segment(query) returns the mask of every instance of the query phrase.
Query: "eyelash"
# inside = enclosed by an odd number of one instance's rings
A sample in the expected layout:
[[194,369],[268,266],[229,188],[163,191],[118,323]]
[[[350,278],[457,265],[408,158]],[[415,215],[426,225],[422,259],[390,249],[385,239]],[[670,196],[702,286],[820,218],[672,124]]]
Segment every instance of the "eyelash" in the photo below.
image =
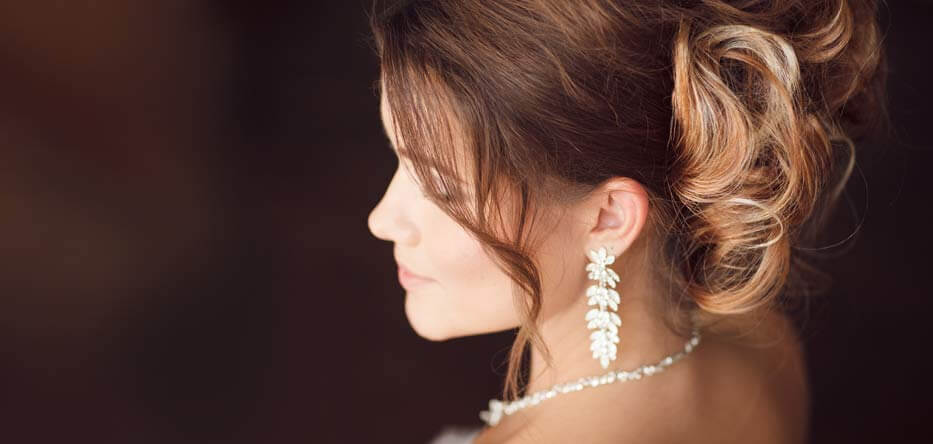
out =
[[[445,202],[450,202],[455,198],[450,194],[444,193],[440,193],[441,200]],[[432,169],[432,176],[434,176],[432,179],[433,183],[438,184],[440,183],[439,173],[435,170]],[[422,195],[426,198],[430,200],[434,200],[433,196],[429,196],[427,192],[424,191],[424,187],[420,187],[422,188]],[[444,189],[444,187],[440,186],[436,186],[437,189]]]
[[447,193],[443,194],[442,193],[441,198],[446,202],[451,202],[455,200],[455,196],[450,194],[445,194]]
[[[441,192],[440,197],[444,202],[451,202],[455,200],[456,199],[456,195],[454,194],[442,193]],[[422,194],[425,198],[430,199],[434,198],[433,197],[428,195],[429,194],[423,191],[422,190]]]
[[[440,197],[443,202],[451,202],[457,200],[457,193],[441,193]],[[423,197],[429,200],[436,200],[431,196],[425,191],[424,187],[419,184],[419,188]],[[436,171],[434,171],[435,175],[438,174]],[[437,188],[441,189],[444,187],[439,187]]]

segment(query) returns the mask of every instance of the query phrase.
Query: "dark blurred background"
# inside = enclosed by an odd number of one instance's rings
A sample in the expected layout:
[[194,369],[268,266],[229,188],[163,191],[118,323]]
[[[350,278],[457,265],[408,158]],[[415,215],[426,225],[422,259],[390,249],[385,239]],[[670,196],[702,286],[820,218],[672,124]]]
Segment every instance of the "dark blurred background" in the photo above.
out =
[[[512,332],[433,343],[416,336],[406,321],[390,245],[369,236],[365,218],[381,196],[396,166],[381,129],[375,92],[378,64],[369,44],[365,13],[370,1],[207,1],[179,0],[66,2],[0,1],[0,441],[9,442],[257,443],[262,442],[425,442],[444,425],[479,425],[477,414],[500,389]],[[813,302],[805,331],[814,394],[813,443],[929,442],[930,401],[929,360],[933,232],[930,228],[931,113],[930,2],[900,0],[889,4],[884,19],[891,62],[890,88],[894,135],[859,147],[859,163],[829,239],[841,241],[854,234],[823,266],[835,279],[829,294]]]

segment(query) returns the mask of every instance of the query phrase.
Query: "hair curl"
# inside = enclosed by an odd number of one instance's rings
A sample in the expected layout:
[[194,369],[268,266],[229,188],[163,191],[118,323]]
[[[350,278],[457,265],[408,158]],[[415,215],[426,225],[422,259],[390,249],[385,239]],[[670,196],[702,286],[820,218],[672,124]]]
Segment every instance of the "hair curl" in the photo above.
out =
[[[535,324],[541,307],[541,281],[534,259],[533,226],[547,203],[574,201],[611,177],[624,176],[640,181],[652,199],[648,226],[663,245],[656,259],[672,287],[671,306],[704,322],[724,316],[746,314],[781,305],[790,276],[808,267],[795,247],[815,233],[835,204],[851,173],[855,158],[854,141],[885,120],[884,96],[885,64],[875,0],[709,0],[681,1],[448,0],[404,2],[385,7],[376,2],[369,18],[381,64],[381,85],[395,117],[396,129],[426,191],[450,216],[471,232],[516,284],[514,298],[522,319],[511,353],[502,397],[513,400],[519,395],[521,359],[528,343],[548,353]],[[473,186],[472,199],[447,199],[442,196],[461,193],[458,177]],[[431,167],[445,173],[437,178]]]

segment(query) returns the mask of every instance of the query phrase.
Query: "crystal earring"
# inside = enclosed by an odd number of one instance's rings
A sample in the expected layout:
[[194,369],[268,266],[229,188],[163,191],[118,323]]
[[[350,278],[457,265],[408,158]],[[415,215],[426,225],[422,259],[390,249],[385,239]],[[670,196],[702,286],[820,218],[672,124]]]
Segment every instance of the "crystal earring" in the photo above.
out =
[[615,313],[620,302],[620,296],[614,288],[619,280],[618,274],[607,266],[614,262],[615,256],[608,253],[606,247],[602,247],[597,250],[590,250],[587,255],[591,262],[586,265],[589,279],[598,281],[587,289],[588,306],[597,305],[586,313],[587,328],[597,330],[590,334],[592,356],[599,361],[603,369],[608,367],[609,362],[616,359],[617,346],[619,342],[618,329],[621,325],[621,318]]

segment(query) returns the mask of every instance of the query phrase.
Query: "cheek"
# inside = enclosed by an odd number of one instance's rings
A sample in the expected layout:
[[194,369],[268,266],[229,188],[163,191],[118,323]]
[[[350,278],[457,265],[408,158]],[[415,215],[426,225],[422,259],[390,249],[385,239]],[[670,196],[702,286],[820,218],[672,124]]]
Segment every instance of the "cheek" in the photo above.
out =
[[428,250],[433,276],[438,282],[439,300],[444,302],[440,316],[452,316],[451,322],[459,325],[459,335],[474,334],[503,330],[516,326],[518,322],[512,300],[512,281],[482,249],[482,245],[465,230],[444,214],[440,214],[428,219],[422,230],[422,242]]
[[564,311],[567,306],[578,302],[584,298],[584,291],[586,273],[585,269],[586,263],[582,253],[578,252],[579,244],[575,239],[574,234],[564,229],[560,228],[548,231],[549,235],[543,239],[536,252],[536,261],[539,267],[543,296],[542,317],[548,317],[551,313]]
[[464,229],[445,216],[445,218],[436,220],[429,233],[425,233],[425,244],[429,246],[433,269],[441,284],[453,297],[459,297],[471,292],[474,298],[486,298],[488,290],[499,289],[509,279],[495,264],[492,259],[483,250],[481,244]]

